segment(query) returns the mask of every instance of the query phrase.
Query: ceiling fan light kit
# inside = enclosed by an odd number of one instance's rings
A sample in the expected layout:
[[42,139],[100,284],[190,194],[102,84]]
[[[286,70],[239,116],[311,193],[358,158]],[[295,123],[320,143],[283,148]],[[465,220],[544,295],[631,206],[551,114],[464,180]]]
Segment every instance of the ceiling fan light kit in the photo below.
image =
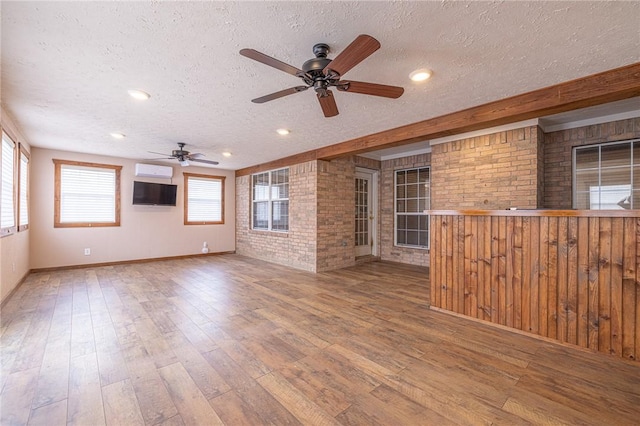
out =
[[253,49],[243,49],[239,51],[241,55],[288,73],[300,78],[305,84],[304,86],[297,86],[269,94],[252,100],[255,103],[263,103],[313,88],[315,92],[325,117],[332,117],[339,114],[335,99],[330,88],[334,87],[339,91],[356,93],[397,99],[405,92],[402,87],[385,85],[373,83],[341,80],[342,76],[380,48],[380,43],[374,38],[368,35],[361,34],[334,59],[327,58],[330,48],[326,43],[319,43],[313,46],[313,52],[315,57],[305,62],[300,69],[280,61]]

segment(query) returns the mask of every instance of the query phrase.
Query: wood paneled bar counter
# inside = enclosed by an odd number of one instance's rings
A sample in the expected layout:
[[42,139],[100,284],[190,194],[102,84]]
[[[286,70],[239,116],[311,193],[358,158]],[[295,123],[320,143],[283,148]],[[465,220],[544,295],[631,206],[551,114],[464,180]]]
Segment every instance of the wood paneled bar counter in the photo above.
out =
[[633,360],[640,358],[640,210],[430,210],[430,264],[431,308],[463,315]]

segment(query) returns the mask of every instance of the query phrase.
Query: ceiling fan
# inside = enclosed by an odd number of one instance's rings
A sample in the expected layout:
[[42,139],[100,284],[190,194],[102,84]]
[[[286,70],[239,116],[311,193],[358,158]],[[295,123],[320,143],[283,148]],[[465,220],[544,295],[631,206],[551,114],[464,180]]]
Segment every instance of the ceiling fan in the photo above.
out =
[[164,156],[163,158],[153,159],[150,160],[169,159],[177,159],[182,166],[189,166],[191,162],[196,162],[209,164],[218,166],[219,162],[210,160],[200,159],[205,155],[200,153],[191,153],[185,150],[184,151],[185,143],[179,142],[177,150],[173,150],[171,154],[166,154],[155,152],[148,151],[151,153]]
[[392,98],[399,98],[405,90],[401,87],[348,80],[340,80],[342,76],[377,50],[381,45],[374,37],[361,34],[337,56],[333,60],[326,58],[330,50],[328,44],[320,43],[313,46],[313,52],[316,57],[305,62],[300,69],[285,63],[252,49],[240,49],[240,54],[244,56],[293,75],[301,79],[305,85],[292,87],[251,100],[255,103],[262,103],[307,90],[313,86],[325,117],[332,117],[338,115],[338,109],[330,87],[334,87],[339,91],[357,93]]

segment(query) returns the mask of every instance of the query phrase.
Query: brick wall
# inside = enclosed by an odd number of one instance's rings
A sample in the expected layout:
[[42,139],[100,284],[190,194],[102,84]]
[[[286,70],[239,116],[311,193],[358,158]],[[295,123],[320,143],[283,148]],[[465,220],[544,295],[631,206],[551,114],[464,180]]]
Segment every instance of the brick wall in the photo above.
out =
[[537,167],[537,180],[536,184],[537,190],[537,207],[542,207],[544,202],[544,193],[545,185],[544,187],[545,171],[545,145],[544,143],[545,139],[545,135],[541,127],[537,127],[537,159],[536,163]]
[[381,170],[381,161],[364,157],[358,156],[352,156],[349,161],[353,162],[354,166],[374,170]]
[[310,271],[323,271],[352,265],[355,261],[354,240],[354,176],[356,166],[380,170],[379,195],[379,226],[378,238],[381,259],[403,263],[429,266],[429,250],[394,247],[394,170],[431,165],[431,209],[504,209],[509,207],[571,209],[571,147],[580,145],[637,138],[640,138],[640,118],[544,134],[539,127],[534,126],[434,145],[431,153],[380,162],[355,156],[339,160],[307,162],[290,167],[290,230],[288,234],[254,231],[249,230],[250,220],[250,175],[236,178],[237,252],[246,255]]
[[317,198],[317,272],[351,266],[355,263],[354,240],[355,219],[354,215],[355,207],[354,187],[355,171],[354,163],[350,160],[334,160],[329,162],[325,161],[318,161]]
[[432,209],[505,209],[511,207],[530,209],[537,208],[541,203],[538,198],[541,194],[538,189],[539,173],[539,141],[541,133],[537,126],[523,128],[434,145],[432,149]]
[[250,230],[250,186],[251,176],[236,177],[236,252],[248,256],[309,271],[316,271],[317,221],[317,205],[316,201],[317,171],[316,162],[312,161],[289,167],[289,232],[285,233]]
[[428,250],[394,246],[394,170],[422,167],[431,165],[431,154],[422,154],[418,155],[383,161],[381,165],[380,188],[379,194],[380,216],[380,259],[414,265],[429,266],[429,259]]
[[375,160],[359,159],[353,158],[329,161],[313,161],[299,164],[289,167],[289,204],[290,212],[288,233],[256,231],[250,229],[250,175],[236,178],[236,252],[245,255],[305,270],[317,272],[345,267],[355,264],[354,239],[354,212],[355,208],[354,187],[355,164],[379,165]]
[[544,197],[543,204],[544,208],[561,209],[572,209],[572,148],[578,146],[640,138],[640,118],[629,119],[547,133],[544,142]]

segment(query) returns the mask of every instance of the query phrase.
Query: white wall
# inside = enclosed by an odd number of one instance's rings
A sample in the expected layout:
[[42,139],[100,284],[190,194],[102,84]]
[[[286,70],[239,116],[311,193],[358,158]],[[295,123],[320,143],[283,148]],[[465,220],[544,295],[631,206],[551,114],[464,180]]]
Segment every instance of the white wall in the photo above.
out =
[[[4,301],[11,292],[28,274],[30,269],[29,244],[30,229],[27,230],[19,232],[0,238],[0,301]],[[29,145],[18,128],[15,123],[1,107],[0,109],[1,125],[3,130],[11,137],[14,142],[22,144],[29,152]],[[16,183],[17,181],[17,166],[16,168]]]
[[[196,254],[200,253],[204,242],[208,242],[210,253],[235,251],[235,172],[226,170],[191,166],[183,168],[173,163],[174,173],[173,179],[136,178],[134,174],[135,160],[33,148],[31,152],[32,172],[31,199],[31,237],[30,241],[31,269],[157,258]],[[121,223],[120,227],[76,228],[54,228],[54,168],[53,159],[79,161],[123,166],[121,173]],[[225,223],[220,225],[184,225],[184,214],[183,170],[189,172],[225,176]],[[177,206],[132,206],[132,180],[178,184]],[[91,255],[84,256],[84,248],[91,248]]]

